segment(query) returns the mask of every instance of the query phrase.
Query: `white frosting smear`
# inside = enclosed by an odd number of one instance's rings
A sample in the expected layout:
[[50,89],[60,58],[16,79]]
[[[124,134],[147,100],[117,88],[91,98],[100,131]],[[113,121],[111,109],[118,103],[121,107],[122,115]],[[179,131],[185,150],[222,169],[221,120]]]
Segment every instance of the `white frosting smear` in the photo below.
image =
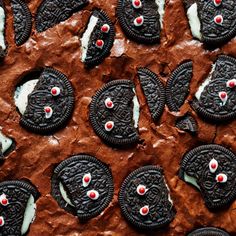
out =
[[0,9],[0,45],[4,51],[6,48],[4,37],[5,21],[5,13],[3,8],[1,6]]
[[25,210],[23,223],[21,229],[21,235],[25,234],[28,230],[29,227],[31,223],[33,223],[34,220],[36,215],[36,206],[34,198],[31,194],[28,200],[27,205]]
[[87,54],[88,46],[91,35],[98,21],[98,18],[92,15],[90,18],[89,23],[86,30],[83,35],[81,39],[82,56],[81,60],[83,61],[81,62],[84,62],[86,58]]
[[184,179],[186,182],[191,184],[196,187],[200,190],[200,187],[197,183],[196,179],[195,178],[190,176],[185,173],[184,174]]
[[138,128],[138,125],[140,113],[140,107],[136,94],[134,88],[133,90],[135,94],[135,96],[133,98],[133,113],[134,127],[137,128]]
[[212,69],[208,77],[207,78],[202,84],[199,88],[195,95],[195,96],[199,101],[201,96],[201,95],[207,85],[209,85],[210,81],[211,83],[212,76],[215,70],[216,65],[214,63],[212,66]]
[[197,38],[197,39],[201,40],[202,36],[201,31],[200,32],[201,25],[200,20],[198,16],[197,3],[192,4],[188,9],[187,12],[187,16],[189,21],[190,27],[193,37]]
[[156,3],[158,7],[158,12],[160,16],[160,20],[159,18],[160,22],[160,25],[162,29],[163,27],[163,19],[165,11],[164,9],[165,7],[165,0],[155,0]]
[[2,147],[1,151],[3,155],[9,148],[10,148],[13,142],[12,139],[9,138],[4,135],[1,131],[2,128],[0,126],[0,140]]
[[74,206],[68,196],[65,189],[64,188],[63,184],[60,182],[59,185],[60,192],[63,198],[69,205]]
[[16,88],[16,90],[14,96],[15,103],[16,107],[20,110],[18,111],[23,115],[26,109],[28,102],[28,95],[33,92],[34,89],[38,81],[38,79],[33,79],[35,80],[30,80],[25,83],[22,85]]

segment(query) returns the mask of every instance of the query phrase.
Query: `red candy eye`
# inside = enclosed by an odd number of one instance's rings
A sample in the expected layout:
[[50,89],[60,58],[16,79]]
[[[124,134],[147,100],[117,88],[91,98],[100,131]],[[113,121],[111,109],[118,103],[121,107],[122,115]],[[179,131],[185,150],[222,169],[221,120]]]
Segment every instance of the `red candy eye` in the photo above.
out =
[[228,97],[226,92],[222,91],[223,92],[219,92],[219,96],[222,102],[222,104],[220,105],[225,105],[227,101],[227,99]]
[[141,26],[143,24],[144,20],[143,16],[138,16],[140,17],[135,18],[134,23],[135,26]]
[[51,94],[54,96],[58,96],[60,93],[60,88],[58,87],[53,87],[51,90]]
[[212,159],[209,164],[209,168],[211,173],[215,173],[216,169],[217,171],[218,166],[218,162],[214,159]]
[[149,206],[145,205],[147,206],[142,207],[140,210],[140,214],[144,216],[148,214],[149,212]]
[[226,87],[233,88],[236,86],[236,79],[232,79],[232,80],[227,81],[226,85],[228,86]]
[[3,226],[5,224],[4,219],[1,215],[0,217],[0,226]]
[[110,29],[110,26],[108,24],[104,24],[101,28],[101,31],[105,33],[108,33]]
[[114,107],[114,105],[111,99],[109,98],[108,97],[105,101],[105,106],[110,109]]
[[95,190],[91,190],[87,192],[87,196],[91,199],[93,200],[97,200],[99,196],[99,193]]
[[102,48],[104,44],[104,41],[99,39],[99,40],[96,41],[96,45],[98,48]]
[[53,111],[51,107],[50,106],[46,106],[45,108],[44,106],[45,115],[47,119],[52,117]]
[[215,5],[216,6],[217,6],[221,5],[222,1],[223,0],[213,0]]
[[216,176],[216,181],[220,183],[225,183],[227,180],[227,176],[225,174],[221,173]]
[[137,193],[140,195],[144,195],[146,192],[147,191],[146,186],[142,185],[138,185],[137,189]]
[[111,131],[112,130],[114,126],[114,122],[112,121],[108,121],[107,123],[106,121],[105,128],[106,131]]
[[222,24],[223,22],[223,17],[220,15],[218,15],[214,17],[214,22],[217,24]]
[[133,7],[137,9],[142,7],[142,3],[141,0],[132,0],[132,3]]
[[8,200],[7,199],[3,199],[1,202],[3,206],[4,204],[4,206],[8,204]]
[[90,173],[88,173],[84,175],[82,181],[83,187],[87,187],[91,181],[92,178]]
[[0,197],[0,201],[1,205],[5,206],[9,204],[7,203],[9,203],[7,198],[5,194],[2,194]]

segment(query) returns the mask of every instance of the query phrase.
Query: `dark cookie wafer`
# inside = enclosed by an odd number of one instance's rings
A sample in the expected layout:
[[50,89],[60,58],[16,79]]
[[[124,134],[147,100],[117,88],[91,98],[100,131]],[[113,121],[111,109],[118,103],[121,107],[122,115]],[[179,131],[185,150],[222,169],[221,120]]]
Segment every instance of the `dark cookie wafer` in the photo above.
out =
[[177,67],[174,71],[170,77],[167,82],[166,89],[166,96],[167,104],[170,110],[170,111],[174,111],[177,112],[184,103],[186,98],[187,98],[189,91],[190,82],[192,78],[193,66],[192,62],[190,61],[191,62],[186,62]]
[[212,227],[205,227],[203,228],[202,228],[195,230],[187,235],[188,236],[231,236],[228,233],[220,229]]
[[198,114],[207,120],[214,122],[222,122],[236,118],[236,59],[232,57],[224,55],[220,55],[212,67],[213,68],[207,79],[208,79],[208,83],[204,85],[205,81],[198,90],[193,101],[192,106],[196,110]]
[[206,206],[211,209],[216,209],[228,206],[236,197],[236,157],[234,153],[227,149],[219,145],[213,144],[203,145],[195,148],[186,153],[181,161],[181,165],[179,175],[181,179],[193,185],[200,190],[205,202]]
[[138,74],[140,82],[146,98],[153,120],[155,121],[160,117],[163,112],[165,105],[165,89],[163,84],[159,79],[155,73],[146,68],[139,68],[138,70]]
[[[87,155],[77,155],[70,158],[60,163],[55,169],[52,178],[52,187],[51,191],[53,196],[61,207],[72,214],[77,215],[80,220],[86,220],[90,218],[94,217],[98,215],[108,206],[112,199],[113,195],[113,182],[111,173],[108,167],[103,163],[94,157]],[[71,202],[69,205],[63,197],[60,188],[60,183],[62,184]],[[87,195],[93,191],[98,195],[98,199],[93,199]]]
[[6,24],[5,26],[6,17],[6,13],[4,4],[3,0],[0,0],[0,7],[1,13],[0,11],[1,17],[4,19],[1,19],[0,23],[2,28],[3,28],[1,32],[1,33],[3,37],[3,39],[0,45],[0,60],[3,57],[5,57],[7,52],[7,43],[5,39],[5,30]]
[[122,184],[119,194],[119,201],[122,212],[124,216],[130,223],[139,228],[146,229],[152,229],[162,227],[167,225],[174,219],[175,213],[169,194],[169,190],[167,186],[164,178],[162,169],[156,166],[144,166],[132,172],[128,176]]
[[176,123],[176,127],[181,130],[186,131],[192,133],[196,133],[198,129],[198,127],[197,123],[194,118],[190,115],[188,115],[188,114],[184,116],[177,119]]
[[[74,94],[73,89],[71,84],[65,75],[58,71],[52,68],[45,68],[41,74],[37,83],[32,93],[28,97],[28,104],[25,111],[20,120],[20,124],[29,130],[37,133],[46,134],[54,132],[63,127],[68,120],[71,115],[73,111],[74,101]],[[52,94],[52,88],[57,88],[61,92],[56,96]]]
[[157,1],[153,0],[144,1],[142,0],[138,1],[141,7],[134,7],[134,1],[128,0],[119,0],[118,2],[117,13],[118,19],[122,29],[127,36],[128,37],[133,40],[140,43],[158,43],[160,39],[161,27],[160,19],[160,15],[158,11],[160,4],[158,7]]
[[[89,40],[88,45],[86,46],[87,51],[86,55],[82,60],[86,65],[93,66],[98,64],[107,56],[108,56],[113,45],[115,34],[114,27],[112,23],[107,14],[102,10],[94,10],[90,17],[89,21],[88,22],[87,27],[89,26],[92,18],[97,20],[97,22],[92,31]],[[82,50],[86,50],[83,47],[85,47],[83,44],[83,39],[82,41]],[[98,46],[100,42],[102,46]]]
[[133,116],[133,112],[134,104],[133,100],[135,95],[134,90],[134,85],[131,81],[127,80],[116,80],[108,83],[99,90],[97,92],[93,97],[90,106],[90,121],[94,130],[98,135],[100,137],[110,144],[119,145],[131,144],[138,141],[139,137],[137,130],[135,127]]
[[193,4],[197,4],[197,14],[199,18],[200,22],[200,26],[201,40],[207,44],[212,45],[218,45],[227,41],[234,37],[236,34],[236,0],[227,0],[219,1],[213,0],[209,1],[201,0],[184,0],[187,11]]
[[32,17],[29,9],[27,5],[24,1],[20,0],[12,0],[11,3],[12,9],[13,11],[14,21],[15,41],[16,45],[20,46],[21,45],[26,42],[29,37],[31,33],[32,23]]
[[64,1],[58,0],[43,0],[37,11],[36,16],[36,28],[38,32],[42,32],[69,18],[73,13],[79,10],[88,3],[88,0],[62,0]]
[[15,180],[17,181],[6,181],[0,183],[0,199],[1,197],[0,206],[0,217],[1,215],[0,223],[5,222],[0,227],[0,236],[18,235],[16,236],[21,235],[22,227],[24,219],[24,215],[26,210],[27,202],[32,194],[35,202],[39,196],[39,194],[36,188],[27,182],[21,181]]

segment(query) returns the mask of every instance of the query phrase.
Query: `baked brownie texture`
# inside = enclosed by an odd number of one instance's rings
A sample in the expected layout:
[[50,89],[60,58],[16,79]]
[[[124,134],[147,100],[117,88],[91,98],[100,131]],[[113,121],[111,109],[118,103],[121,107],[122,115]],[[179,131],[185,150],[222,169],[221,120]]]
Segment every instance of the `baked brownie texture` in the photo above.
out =
[[[36,33],[34,25],[30,39],[20,47],[15,46],[14,40],[12,11],[10,5],[10,0],[5,1],[7,15],[6,26],[6,39],[9,45],[8,53],[0,65],[1,80],[0,93],[0,123],[6,135],[15,139],[16,143],[16,149],[8,155],[6,160],[1,164],[0,181],[25,178],[30,180],[38,189],[41,195],[37,202],[37,216],[29,231],[29,236],[41,236],[60,235],[69,236],[78,234],[82,236],[103,235],[123,236],[127,235],[131,236],[135,235],[182,236],[190,232],[194,229],[206,226],[213,226],[226,230],[231,235],[236,235],[236,200],[231,204],[228,209],[212,213],[205,206],[201,194],[189,185],[180,180],[178,176],[179,164],[184,154],[191,149],[204,143],[215,143],[223,145],[236,153],[236,121],[217,125],[203,121],[192,109],[186,101],[182,106],[179,113],[171,113],[166,106],[163,114],[158,122],[154,123],[151,118],[147,103],[141,88],[136,73],[138,67],[147,67],[155,73],[165,83],[177,66],[187,60],[193,61],[193,75],[187,100],[192,100],[197,89],[211,71],[211,66],[219,54],[236,56],[236,40],[233,39],[219,49],[212,51],[206,50],[200,42],[193,40],[183,6],[182,0],[166,1],[164,20],[160,43],[152,46],[141,45],[129,40],[122,31],[115,15],[117,0],[103,1],[95,0],[67,20],[41,33]],[[72,117],[66,127],[52,136],[44,136],[36,135],[20,127],[19,123],[20,117],[14,104],[13,94],[16,86],[24,74],[36,68],[41,68],[46,66],[53,67],[66,75],[72,84],[75,91],[75,109]],[[85,223],[80,223],[77,218],[60,208],[56,201],[50,194],[51,180],[54,168],[62,161],[73,154],[85,153],[96,157],[103,162],[109,165],[114,179],[114,198],[110,204],[103,213]],[[177,212],[175,218],[168,227],[149,232],[137,230],[128,224],[122,215],[118,202],[118,194],[121,184],[129,173],[143,165],[160,165],[164,170],[167,183]],[[126,148],[114,149],[103,142],[95,133],[89,121],[89,106],[92,97],[100,87],[107,82],[116,79],[128,79],[133,81],[137,86],[136,90],[141,107],[139,126],[140,141],[137,145]],[[81,60],[80,40],[92,11],[96,7],[105,10],[115,25],[116,33],[115,41],[110,55],[97,67],[87,70]],[[178,116],[182,116],[188,112],[192,114],[198,125],[198,132],[194,137],[190,134],[176,128],[175,123]],[[42,1],[36,0],[28,0],[28,5],[33,17]]]

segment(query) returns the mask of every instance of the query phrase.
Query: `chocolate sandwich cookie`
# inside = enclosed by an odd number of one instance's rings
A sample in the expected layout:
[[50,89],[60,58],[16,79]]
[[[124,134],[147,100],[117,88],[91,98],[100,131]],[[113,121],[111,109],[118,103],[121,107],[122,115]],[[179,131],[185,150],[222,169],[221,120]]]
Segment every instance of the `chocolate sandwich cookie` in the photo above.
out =
[[105,85],[99,90],[96,93],[93,97],[90,106],[90,121],[93,128],[97,135],[105,141],[110,144],[117,145],[124,145],[134,143],[138,141],[139,137],[137,130],[138,126],[139,114],[139,104],[134,89],[134,85],[131,81],[127,80],[118,80],[109,82]]
[[173,207],[173,203],[170,197],[169,189],[166,183],[164,178],[162,169],[156,166],[144,166],[132,172],[128,176],[122,184],[119,194],[119,201],[122,213],[128,222],[139,228],[146,229],[152,229],[162,227],[167,225],[174,219],[175,213]]
[[212,69],[209,75],[199,88],[195,95],[192,105],[199,115],[205,119],[214,122],[222,122],[236,118],[236,59],[230,56],[221,55],[212,66]]
[[7,44],[5,38],[5,28],[6,14],[3,0],[0,0],[0,40],[1,38],[0,43],[0,59],[6,55],[7,51]]
[[82,56],[81,59],[86,65],[90,65],[90,66],[99,64],[110,52],[111,49],[113,45],[115,34],[114,27],[111,21],[108,16],[104,11],[100,10],[94,10],[90,17],[89,21],[88,22],[87,27],[81,39]]
[[39,196],[39,194],[36,188],[27,182],[21,181],[15,180],[17,181],[8,181],[0,183],[0,236],[15,236],[26,235],[31,223],[34,221],[36,210],[36,203],[35,203]]
[[63,21],[67,20],[71,15],[79,10],[86,5],[89,1],[87,0],[62,0],[64,1],[58,0],[43,0],[37,11],[36,16],[36,28],[38,32],[42,32],[54,26]]
[[200,190],[205,202],[206,206],[211,209],[216,209],[228,206],[232,201],[236,199],[236,157],[234,153],[227,149],[219,145],[213,144],[203,145],[193,149],[185,154],[181,162],[179,174],[180,178],[186,182],[191,184],[195,186],[199,190]]
[[19,46],[26,42],[29,37],[31,33],[32,23],[32,17],[29,9],[26,3],[21,0],[12,0],[11,3],[12,8],[13,12],[14,20],[15,42],[17,46]]
[[118,19],[122,29],[127,36],[128,37],[133,40],[140,43],[158,43],[160,40],[160,36],[161,30],[163,26],[163,21],[165,0],[156,1],[154,0],[150,0],[146,1],[142,0],[119,0],[118,2],[117,13]]
[[184,103],[186,98],[187,98],[189,92],[190,82],[192,78],[193,69],[193,65],[191,61],[184,63],[177,67],[174,71],[170,77],[167,82],[166,89],[166,96],[167,104],[171,112],[172,111],[177,112]]
[[197,132],[198,128],[197,122],[195,120],[191,115],[188,114],[184,116],[177,119],[176,122],[176,127],[181,130],[192,133],[193,134]]
[[147,100],[148,106],[152,116],[153,120],[155,121],[162,115],[165,105],[165,89],[163,84],[159,79],[156,74],[153,73],[153,72],[146,68],[139,68],[138,70],[138,74],[141,85],[142,88],[144,93]]
[[103,163],[94,157],[87,155],[77,155],[70,158],[60,163],[55,169],[52,178],[52,195],[57,201],[60,206],[61,207],[72,214],[76,215],[81,220],[86,220],[90,218],[94,217],[98,215],[108,206],[112,199],[114,190],[113,187],[113,182],[111,173],[107,165]]
[[0,159],[4,159],[4,157],[10,153],[10,152],[14,150],[15,146],[15,144],[14,140],[8,137],[2,132],[1,127],[0,128]]
[[231,236],[228,233],[220,229],[212,227],[205,227],[203,228],[202,228],[195,230],[187,235],[188,236]]
[[74,102],[74,94],[73,89],[71,84],[65,75],[58,71],[52,68],[45,68],[40,72],[32,75],[33,79],[30,80],[18,86],[15,92],[15,103],[18,109],[22,116],[21,117],[20,124],[27,129],[33,132],[44,134],[48,134],[56,131],[63,127],[66,123],[72,114],[73,110]]
[[198,39],[209,45],[218,45],[223,43],[233,38],[236,34],[236,0],[211,0],[207,1],[203,0],[184,0],[185,7],[186,9],[191,31],[193,36]]

